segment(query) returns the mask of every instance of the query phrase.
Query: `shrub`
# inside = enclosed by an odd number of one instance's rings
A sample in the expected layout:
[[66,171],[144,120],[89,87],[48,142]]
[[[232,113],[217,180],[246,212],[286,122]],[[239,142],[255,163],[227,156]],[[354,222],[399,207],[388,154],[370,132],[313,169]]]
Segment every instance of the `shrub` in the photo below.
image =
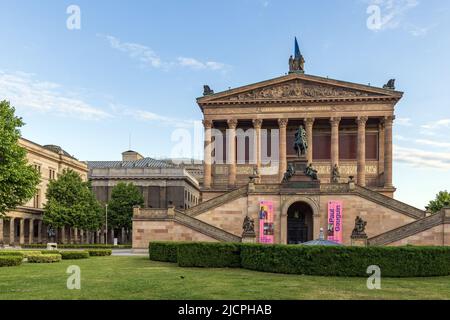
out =
[[23,251],[11,250],[4,250],[0,251],[0,256],[19,256],[24,257],[24,255]]
[[240,267],[252,270],[275,273],[315,275],[322,276],[368,277],[367,270],[369,266],[374,265],[379,266],[383,277],[417,277],[446,276],[450,275],[450,247],[420,247],[416,246],[396,247],[358,247],[282,245],[245,244],[221,243],[188,243],[166,242],[153,242],[149,244],[150,260],[176,262],[183,267]]
[[89,258],[89,253],[86,251],[61,251],[60,253],[62,257],[63,260],[72,260],[81,259],[85,259]]
[[62,258],[61,255],[62,254],[40,254],[36,255],[30,255],[28,258],[28,262],[31,263],[49,263],[60,262]]
[[291,274],[301,274],[325,276],[338,276],[361,277],[367,276],[367,268],[372,265],[379,266],[384,277],[414,277],[443,276],[450,275],[450,248],[440,247],[320,247],[246,244],[241,246],[241,263],[243,268],[260,271]]
[[23,260],[23,256],[21,255],[1,255],[0,258],[0,267],[17,266],[21,265],[21,264]]
[[36,251],[26,250],[22,250],[24,251],[19,251],[23,254],[24,258],[28,258],[30,256],[36,255],[40,255],[41,253],[41,251]]
[[112,250],[110,249],[88,249],[90,250],[86,250],[89,254],[89,256],[110,256],[112,254]]
[[182,243],[178,245],[178,264],[183,267],[204,267],[217,268],[228,267],[235,268],[241,266],[240,257],[240,244],[232,243]]
[[48,254],[60,254],[60,251],[58,250],[41,250],[40,252],[45,255]]
[[[58,249],[129,249],[133,247],[130,245],[117,245],[117,246],[106,244],[58,244]],[[37,249],[46,249],[48,245],[44,244],[28,244],[26,245],[22,245],[22,248]]]
[[157,261],[168,262],[177,263],[177,255],[178,247],[180,243],[178,242],[168,242],[157,241],[153,242],[150,242],[149,247],[149,256],[150,260]]

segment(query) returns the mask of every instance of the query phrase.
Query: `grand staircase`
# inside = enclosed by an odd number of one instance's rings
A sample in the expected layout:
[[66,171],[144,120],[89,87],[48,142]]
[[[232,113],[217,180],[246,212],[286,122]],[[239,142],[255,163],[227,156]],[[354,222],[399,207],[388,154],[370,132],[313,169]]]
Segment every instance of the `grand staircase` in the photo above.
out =
[[355,185],[354,191],[360,196],[367,199],[380,204],[391,209],[416,219],[421,219],[426,216],[426,212],[402,202],[389,197],[361,186]]
[[219,241],[228,242],[241,242],[241,238],[222,229],[213,226],[198,219],[192,217],[185,214],[180,211],[176,210],[174,216],[174,220],[180,224],[197,231],[203,234],[215,239]]
[[240,188],[229,192],[209,200],[189,209],[185,210],[183,214],[190,216],[196,216],[207,211],[220,206],[231,201],[247,195],[248,190],[248,186],[244,186]]
[[421,219],[393,230],[387,232],[369,239],[368,240],[368,244],[372,246],[383,245],[387,245],[414,235],[440,225],[445,221],[444,215],[442,211],[442,213],[435,214]]

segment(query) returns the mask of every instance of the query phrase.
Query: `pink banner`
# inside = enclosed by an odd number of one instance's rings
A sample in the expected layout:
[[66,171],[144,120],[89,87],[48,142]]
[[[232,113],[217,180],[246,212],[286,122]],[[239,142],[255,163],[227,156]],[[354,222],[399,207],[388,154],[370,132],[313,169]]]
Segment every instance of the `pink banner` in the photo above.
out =
[[336,242],[342,245],[343,237],[343,232],[342,228],[343,220],[342,221],[343,213],[343,201],[329,201],[328,204],[328,240]]
[[259,243],[272,244],[274,243],[274,217],[273,202],[269,201],[260,201],[259,220]]

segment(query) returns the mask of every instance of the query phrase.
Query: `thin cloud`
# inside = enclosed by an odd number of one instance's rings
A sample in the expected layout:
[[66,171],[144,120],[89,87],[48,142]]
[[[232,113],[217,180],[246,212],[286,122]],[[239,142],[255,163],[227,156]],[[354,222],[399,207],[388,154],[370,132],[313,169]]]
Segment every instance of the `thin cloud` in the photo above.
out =
[[395,120],[398,125],[405,126],[412,126],[412,123],[410,118],[399,118]]
[[450,152],[434,152],[411,148],[407,148],[398,146],[394,146],[394,158],[396,162],[406,163],[411,165],[415,167],[422,167],[435,169],[439,169],[450,170]]
[[140,109],[118,104],[111,104],[110,107],[117,115],[123,116],[130,117],[136,120],[149,122],[153,122],[161,125],[181,128],[189,128],[193,127],[196,121],[188,119],[181,119],[173,117],[170,117],[152,112],[147,110]]
[[97,108],[84,101],[75,94],[66,92],[60,84],[46,81],[37,80],[34,74],[19,72],[11,73],[0,71],[0,100],[7,100],[18,109],[26,111],[36,111],[44,113],[50,113],[62,116],[67,116],[90,120],[98,120],[112,116],[99,108]]
[[434,130],[444,128],[450,128],[450,119],[441,119],[434,122],[433,122],[420,126],[424,129],[429,129]]
[[167,70],[171,68],[182,67],[189,68],[193,70],[225,71],[228,68],[226,64],[214,61],[203,61],[190,57],[179,56],[175,61],[164,61],[154,50],[147,46],[138,43],[124,42],[114,36],[108,35],[98,35],[98,36],[106,39],[112,48],[127,54],[132,59],[140,62],[141,66],[159,69],[163,69]]
[[415,141],[416,143],[429,146],[435,147],[446,148],[450,148],[450,143],[448,142],[442,142],[431,140],[421,139],[419,139]]

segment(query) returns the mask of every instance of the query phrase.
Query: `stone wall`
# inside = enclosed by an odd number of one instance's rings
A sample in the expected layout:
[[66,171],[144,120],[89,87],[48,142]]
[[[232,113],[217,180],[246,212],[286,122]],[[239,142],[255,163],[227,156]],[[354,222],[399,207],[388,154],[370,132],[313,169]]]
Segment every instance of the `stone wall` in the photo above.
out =
[[320,228],[327,229],[327,203],[331,200],[343,200],[343,234],[344,244],[350,245],[350,237],[354,227],[354,221],[358,215],[368,222],[366,231],[369,238],[394,229],[404,225],[415,221],[415,219],[371,201],[365,199],[356,195],[323,195],[319,196],[303,195],[265,195],[251,194],[247,197],[243,197],[217,207],[199,215],[196,218],[233,234],[240,236],[242,233],[242,222],[247,214],[255,220],[255,229],[258,238],[258,219],[259,205],[260,201],[271,201],[274,203],[275,243],[285,243],[286,239],[286,223],[282,219],[287,216],[287,210],[290,203],[314,198],[313,203],[317,201],[316,208],[313,208],[315,216],[314,221],[317,225],[313,225],[314,235],[314,240],[319,237]]
[[450,246],[450,224],[443,224],[438,226],[437,226],[414,235],[392,243],[388,245],[393,246],[403,246],[407,245],[430,246],[437,246],[441,245]]
[[133,249],[147,249],[150,241],[189,241],[216,242],[216,240],[208,236],[184,226],[174,221],[168,220],[154,221],[142,220],[140,221],[133,221]]
[[320,216],[321,226],[325,231],[327,228],[327,203],[331,200],[343,200],[343,236],[344,244],[350,245],[350,237],[353,230],[356,217],[359,216],[367,222],[366,232],[369,238],[373,237],[380,234],[397,228],[404,225],[415,221],[415,219],[385,207],[377,203],[365,199],[356,195],[327,195],[323,196],[320,196]]

